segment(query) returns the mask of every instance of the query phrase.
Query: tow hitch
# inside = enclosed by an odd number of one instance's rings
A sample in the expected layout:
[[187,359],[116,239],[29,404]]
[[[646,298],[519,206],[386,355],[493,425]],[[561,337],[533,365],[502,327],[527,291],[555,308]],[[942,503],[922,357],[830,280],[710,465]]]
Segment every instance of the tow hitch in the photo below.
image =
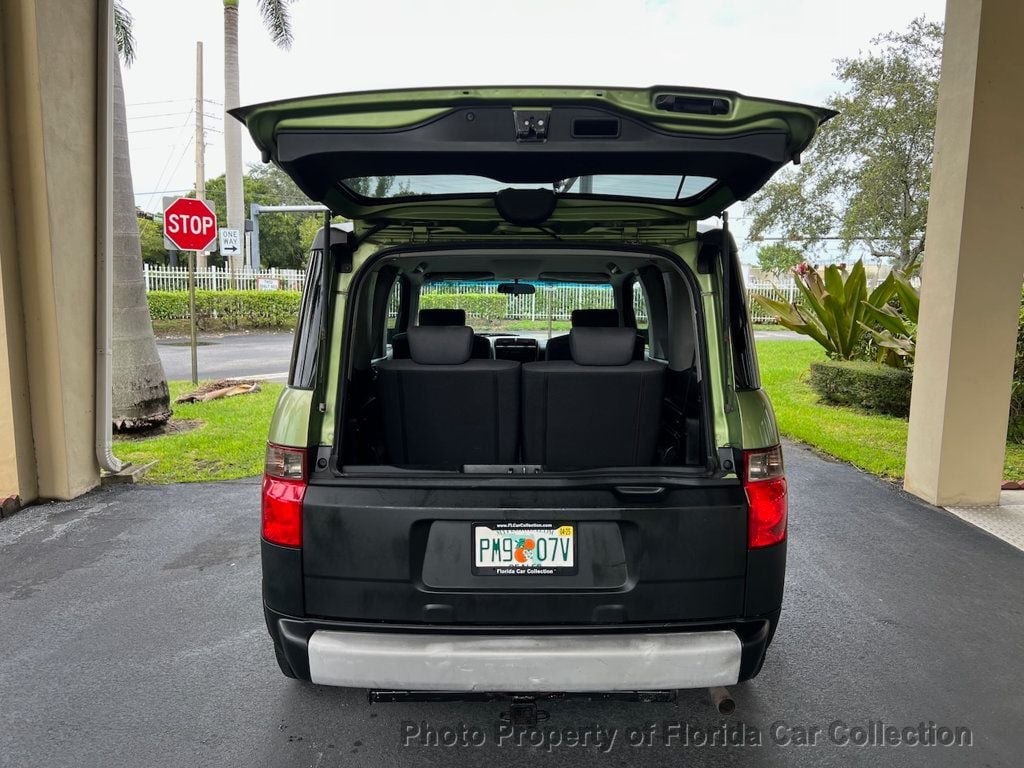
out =
[[545,710],[538,709],[535,696],[518,696],[514,695],[511,699],[509,711],[501,713],[500,719],[507,722],[513,726],[526,727],[532,727],[537,725],[539,721],[549,719],[549,713]]
[[671,690],[651,691],[617,691],[613,692],[518,694],[481,692],[370,690],[367,695],[370,703],[447,702],[464,702],[468,701],[485,702],[509,701],[509,709],[500,713],[499,719],[514,726],[532,727],[550,717],[549,711],[537,708],[538,701],[548,702],[568,699],[590,701],[629,701],[645,703],[669,703],[675,701],[676,692]]

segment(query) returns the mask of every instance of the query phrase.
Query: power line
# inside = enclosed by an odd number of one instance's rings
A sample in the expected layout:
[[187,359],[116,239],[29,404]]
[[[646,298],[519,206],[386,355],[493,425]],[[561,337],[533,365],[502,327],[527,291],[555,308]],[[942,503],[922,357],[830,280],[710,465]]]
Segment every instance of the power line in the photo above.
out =
[[[190,138],[186,145],[175,166],[168,177],[168,179],[173,178],[177,171],[185,155],[188,151],[190,147],[194,144],[194,138]],[[151,196],[150,203],[153,201]]]
[[167,189],[143,192],[135,192],[133,197],[140,197],[148,195],[152,196],[159,195],[165,195],[168,193],[189,192],[193,191],[193,187],[186,187],[188,188],[172,189]]
[[[177,112],[150,114],[134,116],[127,118],[131,121],[165,117],[176,117],[187,114],[192,114],[188,111],[177,111]],[[209,113],[204,111],[204,117],[223,120],[222,113]]]
[[[186,102],[191,103],[195,101],[195,99],[190,97],[191,98],[172,99],[142,102],[138,102],[126,104],[126,107],[144,106],[177,103]],[[223,106],[222,102],[217,101],[210,99],[203,99],[203,103],[213,104],[219,106]]]
[[162,127],[148,128],[132,130],[128,131],[129,135],[135,134],[173,130],[176,128],[180,128],[180,126],[171,125]]
[[[155,186],[159,188],[164,183],[164,175],[171,161],[175,149],[183,137],[184,131],[189,124],[189,120],[194,110],[190,110],[183,123],[174,144],[169,151],[166,159],[158,178]],[[149,207],[152,202],[152,197],[146,206]]]

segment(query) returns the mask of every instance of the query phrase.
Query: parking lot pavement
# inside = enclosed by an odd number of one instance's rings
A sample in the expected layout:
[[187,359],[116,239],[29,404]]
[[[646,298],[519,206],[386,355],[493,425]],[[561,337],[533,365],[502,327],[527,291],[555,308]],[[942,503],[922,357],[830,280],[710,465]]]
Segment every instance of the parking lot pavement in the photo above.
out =
[[[197,346],[197,367],[200,380],[255,376],[281,382],[286,380],[291,355],[293,336],[291,332],[270,332],[199,336]],[[189,338],[158,338],[157,347],[168,380],[188,380],[191,376],[191,363]]]
[[[32,507],[0,523],[0,766],[105,766],[535,765],[538,759],[559,765],[1018,766],[1024,745],[1024,664],[1020,653],[1024,630],[1024,554],[978,529],[855,470],[789,445],[786,454],[792,493],[790,559],[783,620],[761,677],[734,689],[738,712],[725,719],[711,710],[703,692],[684,692],[675,704],[554,702],[539,730],[510,736],[499,728],[500,704],[367,704],[363,693],[300,684],[279,675],[262,621],[259,592],[258,485],[255,481],[103,489],[71,502]],[[969,728],[971,746],[884,746],[893,725],[900,740],[913,731],[941,738],[943,728]]]

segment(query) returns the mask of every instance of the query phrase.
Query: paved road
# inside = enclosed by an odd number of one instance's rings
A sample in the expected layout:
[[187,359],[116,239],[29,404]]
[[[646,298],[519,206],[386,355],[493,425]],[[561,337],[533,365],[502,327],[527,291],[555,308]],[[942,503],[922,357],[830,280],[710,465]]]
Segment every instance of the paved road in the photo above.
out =
[[[253,333],[201,336],[197,348],[197,361],[200,380],[257,375],[281,382],[286,380],[292,348],[293,333],[287,332],[271,333]],[[190,348],[187,337],[158,339],[158,349],[168,380],[188,380],[191,376]]]
[[[790,563],[783,620],[761,677],[736,689],[737,714],[725,721],[711,710],[701,692],[685,692],[676,704],[554,703],[544,728],[616,727],[618,738],[608,753],[592,747],[553,746],[551,759],[539,748],[494,743],[498,704],[367,704],[361,693],[300,684],[279,675],[262,621],[259,598],[259,552],[256,538],[258,485],[255,481],[102,489],[76,501],[30,508],[0,524],[0,765],[22,768],[65,766],[373,766],[552,765],[1019,766],[1024,746],[1024,676],[1020,646],[1024,633],[1024,553],[849,467],[790,445],[787,457],[792,493]],[[829,743],[829,725],[837,720],[856,727],[879,721],[903,728],[923,722],[971,728],[973,747],[839,746]],[[488,742],[483,748],[400,746],[403,722],[480,728]],[[625,729],[653,722],[659,727],[681,723],[695,729],[690,746],[629,747]],[[724,721],[760,735],[761,746],[697,746]],[[822,728],[817,747],[775,746],[771,725],[777,721],[789,728]]]
[[[257,375],[276,381],[286,381],[292,346],[292,333],[258,333],[202,336],[197,351],[199,377],[203,379],[238,377]],[[158,339],[158,348],[168,380],[188,380],[191,375],[190,353],[187,338]],[[755,336],[760,339],[789,340],[806,338],[788,331],[758,331]],[[520,332],[520,335],[546,338],[545,332]]]

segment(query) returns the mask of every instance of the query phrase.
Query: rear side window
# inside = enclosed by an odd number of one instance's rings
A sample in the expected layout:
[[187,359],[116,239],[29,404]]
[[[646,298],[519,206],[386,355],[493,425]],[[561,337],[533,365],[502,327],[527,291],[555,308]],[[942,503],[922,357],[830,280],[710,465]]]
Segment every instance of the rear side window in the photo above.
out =
[[632,289],[633,295],[633,305],[636,323],[636,328],[641,331],[648,329],[650,324],[648,303],[645,291],[641,281],[638,280],[633,283]]
[[402,295],[403,287],[401,279],[395,279],[388,298],[386,323],[386,340],[389,344],[396,333],[399,332],[399,319],[402,308]]
[[305,283],[293,345],[292,362],[290,370],[289,385],[295,388],[312,389],[314,385],[321,313],[320,300],[321,295],[322,251],[313,250],[307,268]]

